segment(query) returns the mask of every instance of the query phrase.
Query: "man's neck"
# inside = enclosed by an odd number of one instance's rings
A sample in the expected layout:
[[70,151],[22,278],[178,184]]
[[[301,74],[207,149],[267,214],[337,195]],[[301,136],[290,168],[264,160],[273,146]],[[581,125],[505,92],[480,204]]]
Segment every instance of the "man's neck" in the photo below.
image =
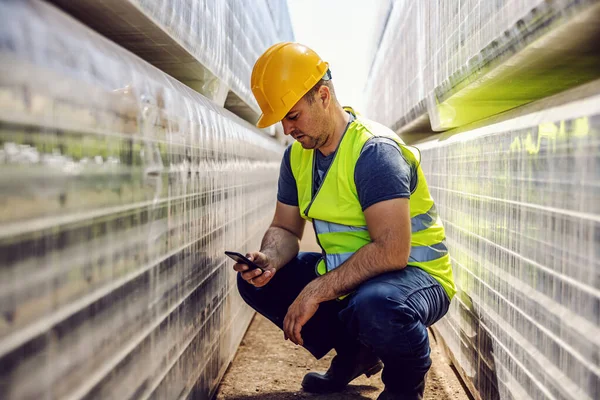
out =
[[332,117],[333,117],[334,121],[334,129],[333,133],[329,138],[325,144],[318,149],[325,157],[333,153],[337,148],[346,129],[350,116],[341,106],[337,106]]

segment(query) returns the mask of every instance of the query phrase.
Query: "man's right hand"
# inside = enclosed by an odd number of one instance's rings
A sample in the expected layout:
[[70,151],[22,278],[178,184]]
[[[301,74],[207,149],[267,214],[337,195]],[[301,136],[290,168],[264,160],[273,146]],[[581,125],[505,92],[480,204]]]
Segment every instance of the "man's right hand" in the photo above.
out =
[[261,287],[266,285],[273,277],[276,272],[276,269],[270,265],[269,257],[263,253],[259,252],[250,252],[246,254],[247,258],[255,263],[262,268],[264,272],[258,269],[248,271],[249,267],[245,264],[237,263],[233,266],[234,270],[240,272],[242,279],[256,287]]

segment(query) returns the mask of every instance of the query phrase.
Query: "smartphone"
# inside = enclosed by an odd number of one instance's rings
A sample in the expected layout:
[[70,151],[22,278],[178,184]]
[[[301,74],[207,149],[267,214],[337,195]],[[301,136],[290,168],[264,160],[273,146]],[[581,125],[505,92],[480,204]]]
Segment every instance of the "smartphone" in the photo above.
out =
[[225,251],[225,254],[231,258],[238,263],[244,264],[248,265],[249,269],[245,272],[256,269],[260,269],[263,273],[265,271],[259,266],[241,254],[236,252],[229,251]]

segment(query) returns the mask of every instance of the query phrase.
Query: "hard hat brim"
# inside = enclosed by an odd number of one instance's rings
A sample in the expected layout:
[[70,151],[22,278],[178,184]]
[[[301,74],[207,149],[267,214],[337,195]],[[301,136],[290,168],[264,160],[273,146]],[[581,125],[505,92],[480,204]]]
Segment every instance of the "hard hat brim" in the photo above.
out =
[[261,128],[265,128],[275,124],[281,121],[285,115],[280,118],[277,117],[273,115],[269,115],[262,113],[256,125],[256,127]]

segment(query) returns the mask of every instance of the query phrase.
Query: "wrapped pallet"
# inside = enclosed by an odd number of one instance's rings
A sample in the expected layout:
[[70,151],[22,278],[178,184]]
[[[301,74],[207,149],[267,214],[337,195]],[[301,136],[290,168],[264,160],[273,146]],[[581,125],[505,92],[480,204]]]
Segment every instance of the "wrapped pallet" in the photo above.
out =
[[253,315],[237,294],[235,274],[223,253],[224,248],[241,251],[257,247],[259,238],[269,224],[274,209],[277,176],[282,147],[248,123],[46,3],[34,0],[0,2],[0,366],[0,399],[71,398],[175,398],[191,396],[208,400],[215,390]]
[[[595,0],[555,0],[484,1],[480,0],[422,1],[395,0],[391,13],[367,83],[365,95],[368,99],[367,115],[399,132],[407,131],[412,123],[422,130],[442,131],[468,124],[595,79],[600,78],[600,3]],[[426,124],[418,123],[419,119],[429,119]]]
[[[392,128],[408,141],[417,139],[425,175],[445,228],[458,291],[447,316],[435,326],[453,361],[477,399],[596,399],[600,394],[600,370],[598,366],[600,327],[598,308],[600,301],[599,261],[600,203],[600,145],[600,2],[592,0],[534,0],[500,1],[462,0],[418,2],[395,0],[366,88],[368,115]],[[434,140],[423,141],[427,134],[451,129]]]
[[597,399],[600,394],[600,370],[598,366],[600,343],[600,325],[598,307],[600,303],[600,190],[600,80],[589,87],[589,96],[560,105],[454,134],[447,139],[420,144],[422,166],[446,229],[447,241],[458,291],[448,314],[436,327],[447,344],[457,366],[482,399]]
[[105,0],[101,2],[93,0],[50,0],[79,20],[174,77],[209,97],[221,105],[225,103],[229,91],[250,109],[260,115],[260,110],[252,95],[249,85],[253,62],[271,45],[279,41],[293,41],[293,36],[286,0],[257,0],[250,3],[243,0],[180,0],[166,1],[144,0]]

